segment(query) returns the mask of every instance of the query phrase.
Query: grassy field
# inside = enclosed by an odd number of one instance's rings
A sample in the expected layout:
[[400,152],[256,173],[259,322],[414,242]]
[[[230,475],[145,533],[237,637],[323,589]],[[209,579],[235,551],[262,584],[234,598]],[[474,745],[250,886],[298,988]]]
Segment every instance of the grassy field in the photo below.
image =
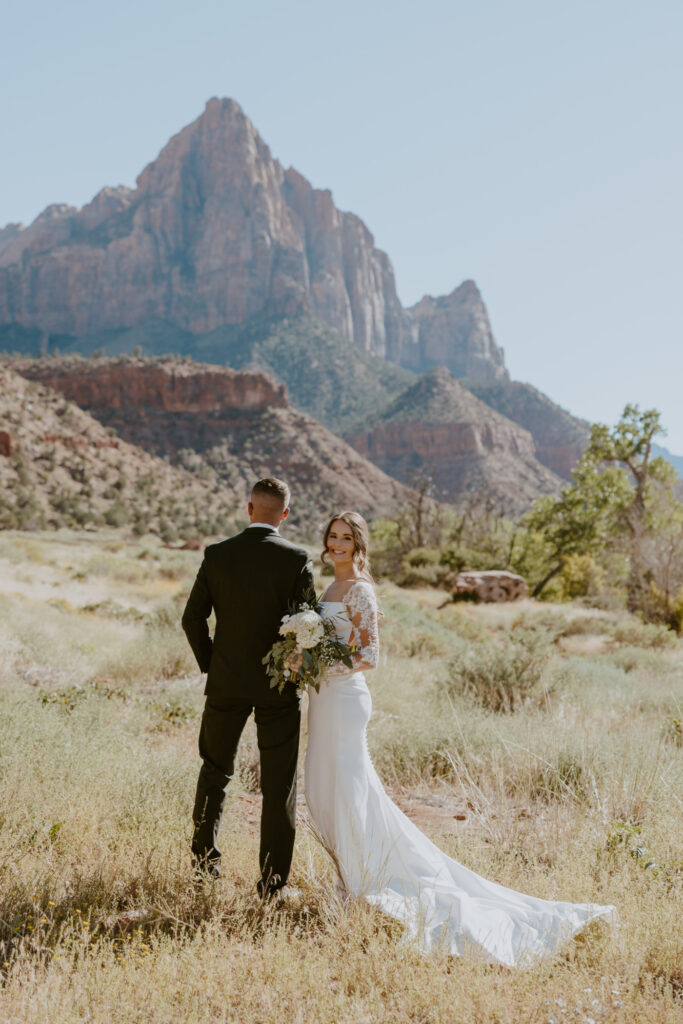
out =
[[668,1022],[683,1020],[683,643],[632,618],[567,605],[439,606],[444,594],[381,586],[383,658],[370,680],[375,710],[368,737],[374,761],[394,799],[445,851],[481,874],[537,896],[617,904],[620,927],[591,929],[553,960],[517,973],[446,957],[426,958],[401,943],[400,928],[363,904],[344,909],[335,898],[332,868],[301,817],[292,882],[303,890],[300,901],[284,910],[263,909],[255,898],[259,805],[255,736],[248,726],[223,826],[225,876],[219,883],[193,888],[189,863],[190,813],[198,765],[196,742],[202,703],[201,682],[180,629],[179,615],[201,555],[164,548],[153,538],[128,541],[112,533],[0,534],[0,1019],[8,1024],[261,1022],[495,1022],[509,1024],[560,1024],[564,1022]]

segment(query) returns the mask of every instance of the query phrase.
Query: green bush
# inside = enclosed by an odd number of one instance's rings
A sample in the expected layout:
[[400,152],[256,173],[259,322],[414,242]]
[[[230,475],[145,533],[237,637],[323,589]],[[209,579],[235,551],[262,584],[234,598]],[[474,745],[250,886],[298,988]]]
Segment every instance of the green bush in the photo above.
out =
[[399,586],[405,587],[409,587],[413,586],[417,587],[426,586],[438,587],[441,583],[449,571],[447,567],[433,564],[429,565],[424,565],[412,566],[408,563],[404,561],[400,573],[396,576],[395,581]]
[[564,558],[563,565],[559,580],[562,596],[568,600],[599,595],[603,593],[605,582],[605,571],[590,554],[573,554]]
[[420,547],[409,550],[404,559],[408,566],[413,567],[419,567],[436,565],[440,563],[440,552],[438,549],[429,547]]
[[660,649],[676,645],[676,636],[667,626],[643,622],[633,617],[631,620],[619,622],[612,625],[609,631],[614,640],[620,644],[638,647]]
[[448,690],[466,696],[487,710],[496,712],[511,713],[527,702],[540,702],[547,694],[548,688],[543,685],[543,677],[553,652],[552,637],[544,630],[532,630],[518,626],[513,628],[502,642],[489,641],[463,648],[449,664]]

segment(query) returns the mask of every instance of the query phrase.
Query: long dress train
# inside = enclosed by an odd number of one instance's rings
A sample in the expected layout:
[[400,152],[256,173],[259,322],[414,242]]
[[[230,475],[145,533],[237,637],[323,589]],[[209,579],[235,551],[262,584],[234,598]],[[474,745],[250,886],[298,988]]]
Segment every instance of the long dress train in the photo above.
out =
[[[444,854],[398,808],[387,795],[371,761],[365,736],[373,705],[363,673],[338,667],[327,673],[318,693],[309,690],[308,741],[305,764],[305,795],[313,824],[336,866],[341,887],[347,894],[362,898],[404,923],[408,935],[426,952],[440,947],[457,956],[467,951],[478,953],[488,962],[520,967],[553,952],[595,918],[614,919],[615,907],[550,901],[525,895],[485,879]],[[376,665],[378,653],[377,610],[373,586],[360,580],[347,591],[344,602],[323,602],[324,614],[335,618],[338,636],[356,646],[355,664]]]

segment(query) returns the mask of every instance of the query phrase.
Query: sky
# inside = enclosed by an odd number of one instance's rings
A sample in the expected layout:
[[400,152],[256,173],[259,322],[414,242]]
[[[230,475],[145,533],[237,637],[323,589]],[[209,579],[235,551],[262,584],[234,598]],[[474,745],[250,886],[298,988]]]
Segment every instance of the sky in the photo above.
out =
[[579,417],[615,423],[626,402],[660,410],[669,436],[659,440],[675,453],[683,453],[683,135],[680,124],[683,95],[683,4],[678,0],[576,0],[571,4],[554,0],[434,0],[325,4],[317,0],[234,2],[227,0],[120,0],[114,5],[87,0],[5,0],[0,15],[3,55],[0,64],[0,223],[28,222],[53,201],[82,206],[104,185],[130,184],[179,129],[196,118],[212,95],[236,98],[283,166],[293,165],[318,188],[331,188],[337,206],[360,215],[393,262],[400,299],[408,306],[427,294],[446,294],[468,277],[478,282],[513,379],[529,381]]

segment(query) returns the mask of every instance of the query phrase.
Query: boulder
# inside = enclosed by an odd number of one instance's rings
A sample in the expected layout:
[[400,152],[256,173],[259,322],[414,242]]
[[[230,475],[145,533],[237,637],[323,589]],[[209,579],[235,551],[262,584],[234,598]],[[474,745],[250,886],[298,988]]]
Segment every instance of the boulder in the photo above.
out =
[[470,599],[487,603],[519,600],[528,597],[529,593],[527,584],[523,577],[508,571],[491,570],[493,571],[472,571],[458,573],[453,581],[452,577],[447,580],[453,601]]
[[13,450],[13,441],[11,433],[7,431],[0,431],[0,455],[7,457],[11,455]]

